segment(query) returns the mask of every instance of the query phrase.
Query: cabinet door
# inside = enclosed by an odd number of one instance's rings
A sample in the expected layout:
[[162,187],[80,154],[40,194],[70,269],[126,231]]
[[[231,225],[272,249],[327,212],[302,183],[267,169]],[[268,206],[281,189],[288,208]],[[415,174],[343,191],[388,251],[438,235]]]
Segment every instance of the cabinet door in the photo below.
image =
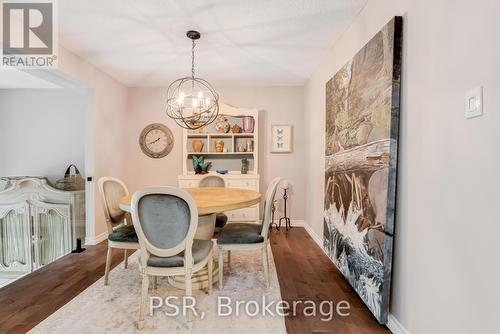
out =
[[231,179],[229,180],[228,181],[228,187],[231,188],[247,189],[249,190],[258,191],[258,181],[254,179]]
[[34,241],[35,269],[45,265],[54,261],[58,258],[71,252],[72,236],[70,204],[55,204],[36,201],[32,207],[32,214],[34,218]]
[[21,273],[32,272],[32,256],[31,247],[32,243],[30,227],[30,215],[29,204],[24,201],[19,203],[4,205],[0,205],[0,272]]

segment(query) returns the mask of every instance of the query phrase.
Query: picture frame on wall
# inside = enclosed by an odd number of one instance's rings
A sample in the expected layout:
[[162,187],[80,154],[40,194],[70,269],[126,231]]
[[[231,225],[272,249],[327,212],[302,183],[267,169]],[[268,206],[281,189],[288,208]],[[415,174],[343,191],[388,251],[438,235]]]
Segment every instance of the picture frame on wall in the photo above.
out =
[[292,125],[271,125],[271,153],[292,153]]

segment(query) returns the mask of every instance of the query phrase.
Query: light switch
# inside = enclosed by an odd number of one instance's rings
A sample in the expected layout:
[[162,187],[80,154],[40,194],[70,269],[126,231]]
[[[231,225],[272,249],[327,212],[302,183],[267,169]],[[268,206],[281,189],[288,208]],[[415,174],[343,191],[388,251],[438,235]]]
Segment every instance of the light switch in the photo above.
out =
[[475,117],[482,116],[483,112],[483,87],[479,86],[466,92],[465,101],[465,118],[471,118]]

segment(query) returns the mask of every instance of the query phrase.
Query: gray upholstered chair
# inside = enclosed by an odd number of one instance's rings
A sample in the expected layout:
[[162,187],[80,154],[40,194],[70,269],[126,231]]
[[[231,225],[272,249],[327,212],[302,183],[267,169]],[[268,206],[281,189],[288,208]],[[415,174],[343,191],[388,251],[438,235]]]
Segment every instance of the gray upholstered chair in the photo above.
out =
[[269,241],[268,237],[271,220],[271,210],[278,185],[281,180],[279,177],[272,180],[267,189],[264,207],[264,214],[262,224],[246,223],[231,223],[225,226],[220,233],[217,242],[219,253],[218,261],[219,269],[219,289],[222,290],[223,286],[223,251],[248,251],[261,250],[266,284],[269,288],[270,281],[269,277],[268,254],[268,247]]
[[[219,176],[215,175],[209,175],[202,178],[199,183],[199,187],[226,187],[226,183],[225,179]],[[226,214],[222,213],[216,213],[216,220],[215,227],[219,229],[223,228],[226,224],[228,220],[228,218]]]
[[[193,240],[198,224],[198,213],[196,205],[190,194],[180,189],[172,187],[156,187],[142,189],[133,194],[131,204],[133,223],[138,235],[141,252],[140,260],[142,276],[142,287],[139,318],[136,326],[142,330],[147,309],[147,300],[149,284],[149,277],[168,276],[185,276],[185,296],[192,296],[192,274],[203,269],[208,266],[208,294],[212,292],[213,252],[213,242],[209,240]],[[188,327],[192,328],[193,316],[189,310],[188,315]]]
[[112,248],[124,249],[124,265],[126,269],[128,265],[128,258],[127,249],[139,249],[138,239],[131,221],[130,215],[126,212],[120,209],[119,202],[122,197],[130,195],[125,184],[119,179],[111,177],[101,177],[98,181],[98,187],[101,195],[106,223],[108,232],[108,247],[104,280],[104,284],[108,286],[108,280],[112,258]]

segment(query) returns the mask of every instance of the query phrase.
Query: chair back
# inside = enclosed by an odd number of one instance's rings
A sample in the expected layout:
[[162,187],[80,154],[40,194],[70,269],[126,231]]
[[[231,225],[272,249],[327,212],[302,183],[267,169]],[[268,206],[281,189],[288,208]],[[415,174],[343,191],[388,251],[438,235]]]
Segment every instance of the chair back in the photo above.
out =
[[184,251],[185,266],[192,265],[193,261],[192,254],[192,246],[194,237],[198,223],[198,211],[194,200],[191,195],[183,190],[173,187],[150,187],[139,190],[133,194],[131,204],[132,220],[138,237],[141,250],[141,259],[144,269],[151,254],[161,257],[167,257],[172,256]]
[[215,175],[209,175],[202,178],[199,183],[199,187],[226,187],[226,183],[225,179],[219,176]]
[[113,228],[118,225],[124,222],[127,217],[127,212],[123,211],[119,206],[120,199],[125,196],[129,196],[129,192],[125,184],[119,179],[111,177],[101,177],[98,181],[98,187],[101,195],[106,223],[107,225],[108,233],[113,233]]
[[281,177],[277,177],[272,180],[267,189],[266,194],[264,205],[264,211],[262,227],[261,234],[264,238],[264,240],[267,240],[269,229],[270,224],[272,207],[277,189],[278,186],[281,181]]

